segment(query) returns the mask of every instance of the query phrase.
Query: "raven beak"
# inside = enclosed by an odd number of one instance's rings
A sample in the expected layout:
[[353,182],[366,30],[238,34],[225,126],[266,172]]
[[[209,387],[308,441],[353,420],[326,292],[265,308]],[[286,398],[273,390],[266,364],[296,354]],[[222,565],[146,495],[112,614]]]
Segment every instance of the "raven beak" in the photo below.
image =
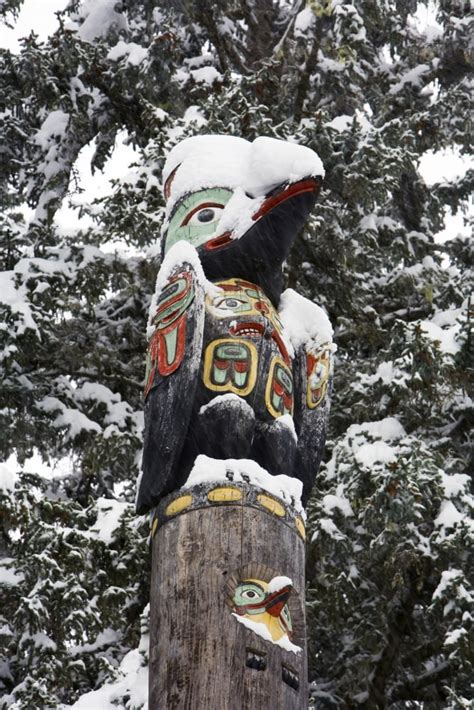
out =
[[265,604],[265,609],[271,616],[278,617],[289,598],[293,587],[289,585],[284,587],[272,594],[267,597]]

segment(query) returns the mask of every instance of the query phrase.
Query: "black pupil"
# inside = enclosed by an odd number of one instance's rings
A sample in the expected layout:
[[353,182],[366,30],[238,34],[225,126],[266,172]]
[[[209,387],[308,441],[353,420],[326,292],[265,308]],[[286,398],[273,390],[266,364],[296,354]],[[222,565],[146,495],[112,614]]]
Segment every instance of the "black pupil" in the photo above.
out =
[[214,217],[214,211],[215,210],[207,208],[209,209],[204,209],[199,212],[197,216],[197,217],[199,221],[204,223],[212,221]]
[[251,591],[249,591],[248,590],[247,595],[249,598],[253,598],[255,596],[255,592]]

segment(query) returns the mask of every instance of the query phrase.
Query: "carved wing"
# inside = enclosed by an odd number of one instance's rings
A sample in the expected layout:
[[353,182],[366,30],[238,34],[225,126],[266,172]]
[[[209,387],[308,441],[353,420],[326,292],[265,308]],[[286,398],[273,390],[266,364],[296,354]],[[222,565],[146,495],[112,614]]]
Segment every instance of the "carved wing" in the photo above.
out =
[[298,436],[298,442],[293,475],[303,482],[302,502],[305,507],[311,492],[324,450],[327,423],[329,414],[332,383],[332,352],[330,343],[325,343],[314,352],[307,352],[303,346],[299,349],[294,360],[295,404],[294,418],[296,431]]
[[145,424],[142,474],[139,481],[136,507],[138,515],[145,513],[157,504],[162,497],[180,486],[178,465],[189,424],[198,377],[201,357],[204,319],[204,288],[190,262],[182,262],[172,270],[167,281],[157,294],[156,310],[152,323],[155,329],[149,341],[145,395]]

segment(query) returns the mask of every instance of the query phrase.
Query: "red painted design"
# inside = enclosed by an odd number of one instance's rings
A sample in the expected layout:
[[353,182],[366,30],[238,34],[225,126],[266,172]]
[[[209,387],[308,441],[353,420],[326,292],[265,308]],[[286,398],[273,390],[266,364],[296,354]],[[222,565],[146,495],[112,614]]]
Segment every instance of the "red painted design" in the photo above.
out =
[[321,180],[312,178],[310,178],[290,185],[282,191],[275,195],[268,197],[262,204],[257,212],[253,215],[252,219],[255,221],[266,214],[278,205],[290,198],[307,192],[319,192]]
[[186,226],[189,222],[192,217],[199,211],[206,208],[210,208],[215,207],[222,208],[225,206],[221,203],[213,202],[206,202],[199,205],[192,210],[186,217],[180,226]]
[[171,190],[171,186],[175,176],[178,168],[179,168],[179,164],[171,173],[167,179],[164,186],[164,195],[166,200],[168,200],[170,196]]
[[[160,374],[166,376],[172,374],[179,366],[183,359],[185,351],[186,323],[186,314],[184,313],[177,322],[173,322],[170,326],[156,330],[151,340],[150,347],[150,352],[152,359],[157,365]],[[167,348],[164,336],[170,333],[175,329],[177,329],[175,357],[170,364],[167,360]]]
[[218,249],[228,244],[232,241],[231,236],[231,232],[225,232],[225,233],[208,241],[204,243],[204,248],[209,251]]
[[291,365],[291,360],[285,345],[282,338],[276,329],[272,333],[272,338],[276,343],[283,358],[286,364],[289,366]]
[[[164,376],[168,376],[177,370],[185,355],[187,309],[193,297],[186,303],[193,285],[192,274],[186,270],[173,276],[165,288],[161,297],[162,301],[157,308],[153,321],[156,325],[156,329],[149,342],[149,352],[150,370],[144,393],[146,397],[152,386],[157,371]],[[171,334],[176,329],[175,341],[176,345],[172,362],[168,361],[168,350],[165,336]],[[187,282],[184,289],[178,290],[176,294],[167,297],[166,293],[179,279],[183,279]]]

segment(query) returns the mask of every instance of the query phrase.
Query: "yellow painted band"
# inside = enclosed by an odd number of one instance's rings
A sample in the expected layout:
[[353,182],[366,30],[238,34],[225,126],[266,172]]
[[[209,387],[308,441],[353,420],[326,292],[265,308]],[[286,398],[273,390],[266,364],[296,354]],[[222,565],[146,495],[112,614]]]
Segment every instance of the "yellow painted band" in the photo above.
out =
[[242,499],[242,493],[239,489],[231,487],[219,487],[210,491],[207,496],[210,502],[222,502],[237,501]]
[[302,519],[299,516],[295,518],[295,524],[298,532],[303,540],[307,539],[306,538],[306,534],[305,525]]
[[259,494],[257,497],[258,502],[271,513],[279,517],[285,517],[285,509],[283,505],[271,497],[264,494]]
[[170,503],[168,505],[165,510],[165,514],[168,516],[172,516],[177,514],[186,509],[191,505],[193,499],[191,494],[187,494],[177,498]]
[[158,519],[159,518],[155,517],[152,523],[151,532],[152,538],[155,534],[158,526]]

